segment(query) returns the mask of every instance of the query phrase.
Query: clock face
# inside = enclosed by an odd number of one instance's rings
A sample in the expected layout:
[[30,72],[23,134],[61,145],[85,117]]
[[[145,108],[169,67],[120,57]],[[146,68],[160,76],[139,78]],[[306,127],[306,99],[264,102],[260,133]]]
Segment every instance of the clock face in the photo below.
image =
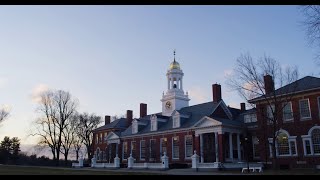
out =
[[170,109],[171,107],[171,102],[169,101],[167,101],[165,105],[167,109]]

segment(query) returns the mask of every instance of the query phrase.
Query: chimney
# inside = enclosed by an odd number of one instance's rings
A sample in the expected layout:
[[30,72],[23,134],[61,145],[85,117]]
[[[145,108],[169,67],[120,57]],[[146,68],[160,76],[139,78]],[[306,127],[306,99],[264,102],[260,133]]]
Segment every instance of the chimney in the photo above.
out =
[[246,110],[246,106],[245,103],[240,103],[241,111],[245,111]]
[[141,118],[147,115],[147,104],[141,103],[140,104],[140,118]]
[[217,84],[213,84],[212,87],[213,98],[213,102],[218,102],[222,99],[221,92],[221,85]]
[[128,128],[131,124],[133,119],[133,111],[131,110],[127,110],[127,115],[126,113],[127,118],[126,116],[127,120],[127,126]]
[[274,91],[274,82],[272,78],[272,76],[267,74],[267,75],[264,76],[264,80],[265,92],[267,94],[269,94]]
[[106,115],[105,118],[105,125],[110,124],[110,116]]

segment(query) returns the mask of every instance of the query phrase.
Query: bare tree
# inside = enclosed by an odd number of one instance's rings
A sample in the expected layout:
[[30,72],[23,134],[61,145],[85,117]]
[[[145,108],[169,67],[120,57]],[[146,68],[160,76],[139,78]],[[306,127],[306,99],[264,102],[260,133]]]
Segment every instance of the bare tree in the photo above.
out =
[[9,111],[7,109],[3,108],[1,108],[0,111],[0,122],[1,122],[9,116]]
[[[317,48],[320,48],[320,5],[307,5],[301,7],[301,10],[304,15],[305,18],[302,24],[305,28],[306,34],[308,39],[309,45],[314,46]],[[317,54],[317,60],[320,56],[320,54]]]
[[[236,66],[234,69],[234,74],[228,78],[227,84],[234,90],[254,107],[257,105],[257,114],[261,115],[262,122],[259,122],[261,130],[265,130],[269,129],[271,131],[273,160],[273,164],[275,169],[277,168],[276,143],[281,125],[279,120],[282,118],[282,113],[284,108],[291,100],[293,96],[289,92],[294,92],[296,88],[295,84],[289,87],[281,88],[297,80],[298,76],[298,72],[297,67],[288,67],[283,68],[277,61],[270,57],[265,56],[256,61],[253,60],[249,53],[241,56],[237,60]],[[265,86],[265,77],[271,77],[271,82],[269,82],[269,87]],[[265,105],[260,104],[256,102],[264,102]],[[280,89],[275,90],[275,86]]]
[[59,165],[60,152],[61,152],[63,134],[68,126],[68,122],[72,116],[76,113],[76,110],[78,102],[77,100],[72,98],[70,93],[60,90],[55,91],[47,91],[41,94],[41,100],[38,107],[38,112],[42,115],[35,122],[36,128],[36,132],[31,135],[36,136],[40,136],[39,145],[48,145],[51,149],[53,157],[56,161],[56,165]]
[[96,129],[101,122],[101,117],[94,114],[83,113],[78,116],[79,119],[78,120],[79,124],[78,129],[78,136],[81,137],[83,142],[87,149],[88,157],[90,160],[93,156],[92,148],[93,136],[93,130]]
[[68,157],[70,150],[76,139],[77,133],[77,127],[78,129],[77,121],[77,117],[75,116],[73,116],[69,118],[65,125],[65,127],[62,132],[62,147],[60,152],[64,155],[65,160],[65,164],[67,165]]

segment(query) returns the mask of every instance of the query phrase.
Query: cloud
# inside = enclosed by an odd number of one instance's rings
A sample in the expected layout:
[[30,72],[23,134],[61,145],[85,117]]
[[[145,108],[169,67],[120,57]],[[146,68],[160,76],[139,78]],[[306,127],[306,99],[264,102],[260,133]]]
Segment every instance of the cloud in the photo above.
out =
[[8,78],[2,77],[0,77],[0,88],[3,88],[7,83],[8,82]]
[[191,87],[189,91],[188,91],[190,99],[194,101],[195,101],[196,104],[201,103],[202,103],[206,102],[207,98],[205,95],[205,91],[199,87]]
[[45,84],[39,84],[35,86],[32,91],[31,100],[36,103],[40,102],[41,100],[41,95],[44,91],[45,92],[49,90],[49,87]]

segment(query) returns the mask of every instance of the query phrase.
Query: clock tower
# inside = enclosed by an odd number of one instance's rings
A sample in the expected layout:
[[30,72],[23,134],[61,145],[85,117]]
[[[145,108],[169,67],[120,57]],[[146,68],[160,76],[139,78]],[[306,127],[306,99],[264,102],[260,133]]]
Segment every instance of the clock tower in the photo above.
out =
[[164,94],[163,92],[163,96],[161,100],[162,102],[162,115],[167,116],[171,116],[171,115],[174,110],[178,110],[184,107],[190,106],[189,105],[189,100],[187,92],[186,94],[184,93],[182,83],[184,74],[180,68],[180,64],[175,60],[175,50],[174,52],[174,59],[169,68],[166,74],[168,83],[167,90],[168,91]]

